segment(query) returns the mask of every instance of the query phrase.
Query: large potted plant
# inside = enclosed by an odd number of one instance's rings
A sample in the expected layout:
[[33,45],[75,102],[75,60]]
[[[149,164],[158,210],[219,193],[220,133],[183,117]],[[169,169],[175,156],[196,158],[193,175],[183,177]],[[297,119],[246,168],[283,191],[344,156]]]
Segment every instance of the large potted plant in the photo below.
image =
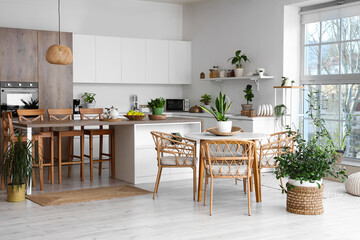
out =
[[165,100],[161,97],[159,98],[153,99],[152,98],[150,102],[148,102],[148,106],[152,109],[153,115],[162,115],[164,106],[165,104]]
[[239,50],[235,52],[235,56],[228,59],[229,62],[230,60],[232,64],[236,65],[235,72],[235,77],[242,77],[243,75],[244,70],[242,66],[242,61],[247,62],[251,62],[245,54],[241,54],[241,50]]
[[5,150],[2,157],[2,164],[1,173],[5,180],[9,180],[7,187],[7,201],[12,202],[17,202],[25,200],[25,183],[30,182],[32,175],[32,169],[31,165],[33,160],[33,156],[31,151],[32,147],[32,142],[23,140],[23,136],[20,131],[19,135],[16,136],[14,140],[10,141],[9,146]]
[[226,95],[220,92],[218,97],[216,98],[215,103],[215,109],[212,105],[210,109],[206,107],[201,105],[200,107],[205,111],[213,115],[217,121],[217,127],[219,132],[229,133],[232,129],[232,121],[228,121],[228,117],[226,117],[226,113],[232,105],[232,101],[228,104],[226,101]]
[[244,91],[245,95],[244,97],[247,102],[247,104],[241,104],[243,112],[244,111],[249,111],[252,107],[253,105],[249,103],[253,101],[254,95],[252,91],[252,85],[247,85]]
[[96,94],[95,93],[91,93],[85,92],[83,96],[82,95],[82,99],[83,97],[85,102],[86,108],[95,108],[96,103],[95,96]]

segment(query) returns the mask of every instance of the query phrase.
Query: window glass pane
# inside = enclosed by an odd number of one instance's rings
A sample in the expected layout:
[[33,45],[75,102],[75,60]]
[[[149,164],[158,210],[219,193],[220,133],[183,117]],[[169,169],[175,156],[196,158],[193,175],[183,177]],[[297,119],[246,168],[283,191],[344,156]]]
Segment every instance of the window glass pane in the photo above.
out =
[[353,41],[355,42],[350,42],[342,43],[342,60],[341,73],[344,74],[349,74],[360,73],[360,49],[360,41]]
[[360,16],[353,16],[355,17],[343,18],[342,21],[342,40],[356,40],[360,39]]
[[351,119],[354,120],[358,119],[360,122],[360,85],[358,84],[343,84],[341,87],[342,94],[341,99],[341,106],[342,120],[348,121],[350,116],[348,115],[351,115]]
[[320,99],[321,109],[321,116],[323,119],[330,120],[335,120],[335,119],[339,120],[340,107],[339,102],[339,96],[340,86],[338,85],[321,85]]
[[339,48],[340,44],[327,44],[321,46],[321,67],[320,65],[322,75],[335,74],[339,74]]
[[319,43],[320,35],[320,22],[316,22],[318,23],[310,23],[305,25],[305,44],[310,44]]
[[344,130],[344,133],[349,125],[352,127],[350,128],[351,132],[350,134],[346,139],[345,137],[345,142],[346,150],[344,154],[344,157],[355,158],[360,158],[360,121],[355,121],[353,122],[344,124],[344,127],[343,132]]
[[318,75],[318,67],[319,63],[318,62],[319,50],[319,46],[317,45],[315,46],[306,46],[305,49],[305,71],[305,75]]
[[332,42],[339,41],[340,39],[340,19],[336,19],[334,20],[330,20],[321,22],[322,26],[321,37],[321,42]]

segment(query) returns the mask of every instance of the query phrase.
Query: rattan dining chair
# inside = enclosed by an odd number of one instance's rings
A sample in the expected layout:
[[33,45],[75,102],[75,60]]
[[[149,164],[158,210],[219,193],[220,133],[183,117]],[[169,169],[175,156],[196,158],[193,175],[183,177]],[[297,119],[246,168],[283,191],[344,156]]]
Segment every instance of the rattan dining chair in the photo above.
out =
[[[68,165],[68,177],[72,176],[71,175],[71,165],[76,164],[80,164],[80,173],[81,181],[84,181],[84,130],[74,130],[72,126],[67,130],[54,130],[54,137],[58,137],[58,181],[60,185],[62,182],[62,165]],[[48,109],[48,112],[50,120],[57,121],[72,120],[73,109]],[[69,138],[69,155],[68,161],[62,161],[62,140],[65,136]],[[80,137],[80,156],[73,155],[73,140],[75,136]],[[74,158],[79,159],[78,161],[73,161]]]
[[[40,189],[43,190],[44,188],[44,184],[43,171],[44,167],[49,167],[48,179],[51,180],[51,184],[54,184],[54,146],[53,148],[54,140],[54,135],[52,131],[45,131],[41,127],[40,132],[36,132],[36,136],[38,155],[38,161],[32,165],[33,167],[37,167],[39,170],[40,185]],[[44,119],[45,109],[17,109],[17,113],[19,117],[19,122],[30,121],[43,121]],[[45,156],[45,139],[49,139],[50,149],[49,157],[47,159]],[[34,183],[35,186],[35,180]]]
[[155,199],[156,194],[158,191],[162,170],[164,168],[192,168],[193,172],[193,198],[195,201],[196,185],[196,165],[198,160],[196,157],[196,141],[192,140],[179,136],[157,131],[152,131],[151,134],[153,138],[155,145],[155,149],[157,152],[157,159],[158,171],[154,190],[153,199]]
[[[205,180],[204,203],[206,206],[206,196],[208,180],[210,177],[210,216],[213,212],[213,178],[228,179],[247,179],[248,188],[250,188],[250,179],[252,175],[252,166],[254,159],[255,142],[240,140],[206,140],[201,150],[203,155],[206,156],[205,165]],[[248,214],[251,215],[251,201],[250,192],[248,192]]]
[[[101,175],[102,171],[102,162],[110,162],[110,172],[111,178],[115,178],[115,173],[114,164],[115,156],[114,133],[114,129],[103,129],[102,125],[97,129],[86,129],[82,127],[84,134],[89,136],[89,155],[83,155],[90,159],[90,180],[93,180],[93,163],[98,161],[99,165],[99,170],[98,174]],[[80,108],[81,120],[88,120],[99,119],[103,112],[103,108],[96,108],[90,109],[84,108]],[[94,160],[93,147],[93,136],[100,136],[99,147],[99,159]],[[104,140],[103,137],[105,136],[109,136],[109,153],[104,152],[103,145]]]

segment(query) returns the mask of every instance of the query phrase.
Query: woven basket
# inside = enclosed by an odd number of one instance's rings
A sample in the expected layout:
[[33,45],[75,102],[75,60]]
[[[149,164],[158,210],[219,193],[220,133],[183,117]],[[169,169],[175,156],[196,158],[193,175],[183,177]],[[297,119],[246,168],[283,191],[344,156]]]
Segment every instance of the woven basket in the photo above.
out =
[[323,200],[323,195],[324,185],[322,185],[320,189],[317,187],[296,187],[287,192],[287,211],[292,213],[306,215],[321,215],[324,211],[322,200]]
[[62,45],[53,45],[49,47],[46,53],[46,60],[50,63],[52,64],[65,65],[71,64],[73,60],[73,57],[71,49],[66,46]]
[[147,116],[145,115],[124,115],[127,119],[135,121],[137,121],[141,120]]

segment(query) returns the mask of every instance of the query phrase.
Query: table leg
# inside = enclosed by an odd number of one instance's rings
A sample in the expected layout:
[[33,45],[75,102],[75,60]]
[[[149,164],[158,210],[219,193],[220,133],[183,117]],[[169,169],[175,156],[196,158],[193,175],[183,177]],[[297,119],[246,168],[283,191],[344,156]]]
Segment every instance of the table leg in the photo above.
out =
[[[32,193],[32,182],[31,178],[29,178],[27,183],[26,190],[26,195],[31,195]],[[28,142],[32,142],[32,129],[31,127],[27,127],[26,129],[27,139]],[[28,172],[31,172],[32,165],[30,163],[30,171]],[[32,150],[32,148],[30,148],[30,153]]]
[[202,154],[202,141],[200,141],[200,146],[199,163],[199,175],[198,192],[198,202],[201,202],[202,200],[203,183],[204,175],[204,164]]
[[259,185],[258,167],[257,152],[256,140],[255,142],[254,153],[253,171],[254,177],[255,190],[256,198],[256,202],[261,202],[261,197]]

